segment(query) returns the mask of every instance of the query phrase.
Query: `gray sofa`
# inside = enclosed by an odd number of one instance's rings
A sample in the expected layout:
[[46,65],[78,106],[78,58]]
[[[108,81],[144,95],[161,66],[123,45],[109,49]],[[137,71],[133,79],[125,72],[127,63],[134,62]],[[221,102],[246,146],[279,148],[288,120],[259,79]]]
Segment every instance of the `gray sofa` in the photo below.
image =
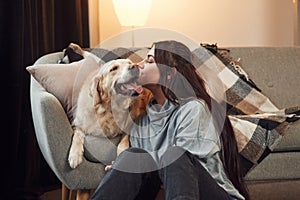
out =
[[[233,57],[240,58],[243,68],[265,95],[269,97],[274,104],[279,108],[286,108],[300,105],[300,47],[237,47],[235,48],[229,48]],[[246,179],[248,183],[251,195],[255,199],[273,199],[286,199],[291,200],[300,198],[300,123],[296,122],[289,129],[281,141],[271,154],[266,157],[263,161],[246,175]]]
[[[72,130],[67,118],[59,102],[54,96],[50,94],[36,81],[32,77],[31,82],[31,102],[34,124],[40,148],[46,160],[59,179],[70,189],[95,189],[103,176],[103,165],[86,160],[75,170],[70,169],[67,162],[67,155],[71,142]],[[300,105],[300,48],[296,47],[230,47],[231,56],[235,58],[241,58],[242,67],[261,90],[279,108],[285,108]],[[247,173],[246,178],[252,199],[273,199],[300,199],[300,122],[293,124],[274,151],[269,155],[257,166]],[[62,51],[43,56],[35,63],[56,63],[63,55]]]

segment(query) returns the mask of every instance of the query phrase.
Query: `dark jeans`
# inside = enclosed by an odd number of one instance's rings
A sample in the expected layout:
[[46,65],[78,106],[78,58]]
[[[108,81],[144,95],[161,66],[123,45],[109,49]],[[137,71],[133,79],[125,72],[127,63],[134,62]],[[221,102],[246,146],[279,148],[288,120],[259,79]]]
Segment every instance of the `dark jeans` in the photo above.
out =
[[[227,192],[224,191],[196,159],[192,154],[178,147],[170,147],[162,157],[161,162],[157,165],[149,154],[148,154],[143,150],[135,148],[130,148],[119,155],[112,168],[105,176],[92,197],[92,200],[145,200],[154,200],[161,186],[164,188],[166,200],[173,200],[178,199],[183,200],[196,200],[200,199],[215,200],[222,200],[231,199]],[[175,160],[174,155],[180,155]]]

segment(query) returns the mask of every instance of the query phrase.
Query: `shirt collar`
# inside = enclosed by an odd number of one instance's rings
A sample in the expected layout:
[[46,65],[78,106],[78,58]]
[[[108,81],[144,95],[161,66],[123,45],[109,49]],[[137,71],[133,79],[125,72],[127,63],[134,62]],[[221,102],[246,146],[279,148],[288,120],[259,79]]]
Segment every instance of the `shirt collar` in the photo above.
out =
[[162,106],[158,106],[155,100],[156,99],[152,99],[148,105],[147,108],[147,113],[150,120],[150,121],[154,122],[156,121],[160,121],[160,123],[167,119],[171,114],[178,106],[174,104],[168,100],[166,100],[164,104]]

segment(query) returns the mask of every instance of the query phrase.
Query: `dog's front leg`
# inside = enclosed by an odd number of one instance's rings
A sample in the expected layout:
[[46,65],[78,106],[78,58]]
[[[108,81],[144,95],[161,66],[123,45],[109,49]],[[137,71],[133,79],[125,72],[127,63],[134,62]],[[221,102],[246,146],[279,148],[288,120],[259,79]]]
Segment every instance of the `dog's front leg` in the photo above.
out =
[[85,134],[80,131],[75,129],[74,132],[74,133],[71,146],[69,153],[68,162],[69,160],[70,167],[74,169],[75,168],[81,163],[83,159],[84,146],[84,140]]
[[129,148],[129,135],[125,135],[121,140],[119,144],[118,143],[117,151],[117,155],[118,155],[122,152],[128,148]]

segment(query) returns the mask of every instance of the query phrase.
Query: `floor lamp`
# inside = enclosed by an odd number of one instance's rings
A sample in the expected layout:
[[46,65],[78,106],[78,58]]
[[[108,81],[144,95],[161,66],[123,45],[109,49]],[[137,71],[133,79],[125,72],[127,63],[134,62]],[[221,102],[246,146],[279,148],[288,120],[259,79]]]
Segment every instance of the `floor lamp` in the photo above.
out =
[[151,0],[113,0],[114,9],[121,26],[125,27],[129,27],[133,30],[131,31],[132,37],[131,36],[132,43],[132,47],[136,46],[135,45],[134,32],[133,28],[140,26],[144,26],[148,17],[151,7]]

